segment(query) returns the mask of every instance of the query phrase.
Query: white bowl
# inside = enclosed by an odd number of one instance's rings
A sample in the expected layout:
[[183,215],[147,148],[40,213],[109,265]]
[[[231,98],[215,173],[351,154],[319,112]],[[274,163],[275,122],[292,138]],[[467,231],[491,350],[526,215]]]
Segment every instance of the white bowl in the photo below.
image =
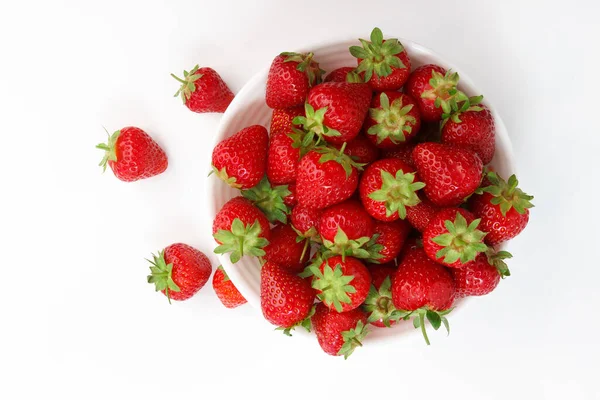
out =
[[[269,65],[253,77],[240,91],[229,106],[223,116],[214,139],[214,145],[248,126],[256,124],[263,125],[268,129],[272,110],[265,104],[265,91]],[[232,281],[251,306],[260,310],[260,264],[255,257],[245,256],[235,265],[230,262],[228,254],[217,256]],[[460,76],[459,87],[469,96],[483,94],[459,68],[427,48],[406,39],[400,39],[410,58],[413,69],[421,65],[433,63],[458,72]],[[356,59],[350,55],[348,48],[359,43],[356,39],[351,41],[338,42],[306,50],[315,52],[314,58],[327,73],[339,67],[356,65]],[[491,164],[497,172],[506,177],[514,173],[512,148],[505,126],[492,105],[484,99],[484,103],[490,110],[495,120],[496,134],[496,154]],[[211,176],[207,181],[207,194],[209,198],[209,213],[211,222],[219,210],[229,199],[239,195],[239,191],[231,188],[219,179]],[[398,324],[406,326],[410,325],[410,330],[415,331],[410,324]],[[382,328],[376,331],[391,331]]]

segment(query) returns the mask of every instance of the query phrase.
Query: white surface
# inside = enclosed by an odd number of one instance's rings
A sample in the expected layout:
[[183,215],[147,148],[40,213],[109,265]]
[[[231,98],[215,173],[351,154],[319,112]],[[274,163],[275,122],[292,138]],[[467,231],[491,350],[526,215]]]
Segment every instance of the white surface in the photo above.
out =
[[[599,217],[596,208],[599,138],[597,124],[599,6],[593,1],[423,2],[371,2],[369,6],[339,1],[294,5],[274,0],[259,2],[90,2],[74,1],[6,3],[0,13],[0,105],[2,124],[2,212],[3,288],[0,299],[3,320],[0,332],[0,385],[5,399],[238,398],[374,398],[379,397],[469,399],[598,399],[599,262],[596,255]],[[174,241],[184,241],[209,253],[213,247],[203,192],[211,140],[221,116],[192,114],[172,96],[178,86],[168,75],[198,63],[216,68],[235,92],[278,52],[324,41],[367,36],[374,25],[430,47],[460,65],[497,108],[510,134],[522,186],[537,197],[529,228],[511,243],[513,274],[491,295],[477,300],[451,320],[452,335],[432,334],[432,346],[426,347],[417,335],[385,346],[364,346],[347,361],[323,355],[315,341],[290,339],[271,329],[250,307],[224,310],[208,286],[189,302],[171,306],[144,281],[148,270],[144,257]],[[163,145],[170,158],[169,170],[160,177],[132,184],[122,183],[96,166],[102,155],[93,146],[104,139],[101,124],[112,130],[131,124],[143,127]]]

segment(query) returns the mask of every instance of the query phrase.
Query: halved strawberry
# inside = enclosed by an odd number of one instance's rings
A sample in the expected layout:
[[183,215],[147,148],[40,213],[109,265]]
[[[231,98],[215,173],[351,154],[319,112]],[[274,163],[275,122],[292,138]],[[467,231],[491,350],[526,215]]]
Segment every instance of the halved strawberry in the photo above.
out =
[[420,128],[420,114],[416,102],[408,95],[403,93],[391,91],[387,91],[375,95],[371,103],[368,116],[365,123],[365,131],[369,140],[379,148],[388,149],[392,149],[403,145],[416,136]]
[[219,266],[213,275],[212,286],[217,296],[223,305],[227,308],[235,308],[248,302],[241,294],[229,278],[222,266]]

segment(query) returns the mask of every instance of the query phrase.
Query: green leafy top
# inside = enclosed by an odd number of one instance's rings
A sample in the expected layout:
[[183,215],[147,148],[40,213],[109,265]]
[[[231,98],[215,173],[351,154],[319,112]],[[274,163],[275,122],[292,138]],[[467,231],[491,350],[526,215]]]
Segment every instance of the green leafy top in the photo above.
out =
[[391,327],[391,321],[397,321],[405,317],[408,313],[408,312],[397,310],[394,306],[392,301],[391,286],[391,280],[388,275],[381,284],[379,290],[372,284],[370,288],[369,293],[364,303],[363,307],[366,312],[369,313],[368,322],[371,323],[381,320],[386,327]]
[[451,111],[449,114],[444,112],[442,116],[442,128],[449,118],[456,123],[461,123],[460,115],[464,112],[471,111],[478,112],[484,109],[480,104],[483,99],[483,94],[478,96],[472,96],[458,104],[451,102]]
[[113,161],[113,162],[117,161],[116,150],[116,143],[120,135],[121,131],[119,130],[115,131],[111,136],[105,128],[105,130],[108,136],[108,143],[101,143],[96,146],[96,148],[106,151],[105,152],[104,156],[99,165],[103,167],[103,171],[105,171],[107,167],[108,161]]
[[344,341],[343,345],[338,352],[338,355],[343,355],[346,360],[353,352],[356,347],[362,346],[362,342],[366,336],[369,332],[369,331],[363,322],[360,319],[357,323],[356,327],[349,330],[341,332],[342,337]]
[[[342,136],[340,132],[334,129],[327,127],[324,123],[324,118],[327,111],[328,107],[324,107],[317,110],[314,110],[313,106],[308,103],[305,103],[305,116],[298,116],[294,117],[292,123],[295,125],[301,125],[306,133],[301,142],[303,147],[307,147],[310,143],[315,142],[314,144],[317,145],[321,142],[324,136],[333,137],[337,137]],[[295,128],[294,132],[298,133]]]
[[200,65],[196,65],[190,72],[184,70],[184,79],[180,78],[173,74],[170,75],[179,82],[181,83],[181,87],[179,89],[175,94],[174,97],[181,96],[182,100],[184,104],[190,98],[192,93],[196,92],[196,81],[204,75],[197,73]]
[[297,62],[298,64],[296,68],[297,70],[305,73],[308,79],[309,86],[313,86],[320,83],[322,76],[325,72],[325,71],[319,68],[319,64],[313,60],[314,53],[310,52],[306,54],[300,53],[288,52],[284,52],[280,54],[280,55],[285,57],[284,62]]
[[314,314],[317,307],[313,305],[306,318],[289,327],[279,327],[275,329],[278,330],[282,330],[285,335],[291,337],[291,331],[295,330],[296,327],[303,327],[307,332],[311,332],[312,325],[311,322],[311,318]]
[[172,274],[173,264],[171,263],[167,264],[164,257],[164,250],[158,253],[158,256],[152,254],[153,260],[145,259],[151,264],[150,268],[151,274],[147,276],[148,283],[154,283],[156,292],[164,290],[170,304],[171,303],[170,296],[170,291],[180,292],[179,286],[173,281]]
[[349,284],[354,279],[354,275],[343,275],[342,268],[339,263],[333,268],[327,263],[321,272],[320,268],[312,263],[308,268],[313,275],[312,287],[320,292],[317,296],[320,300],[324,302],[328,307],[333,305],[337,312],[342,312],[342,303],[350,304],[351,300],[348,294],[356,293],[355,287]]
[[413,108],[412,103],[404,106],[402,100],[402,96],[396,99],[390,104],[389,98],[383,91],[380,95],[380,108],[369,108],[370,117],[378,123],[369,128],[367,132],[370,135],[376,135],[378,144],[387,138],[394,144],[404,143],[406,140],[406,135],[412,134],[412,125],[417,121],[414,117],[408,114]]
[[478,188],[475,193],[479,194],[488,193],[492,195],[491,204],[498,205],[503,216],[513,207],[519,214],[524,214],[526,209],[534,207],[531,201],[534,197],[523,192],[518,186],[518,180],[514,174],[510,176],[508,182],[504,181],[499,175],[494,172],[488,172],[487,177],[491,184],[488,186]]
[[359,73],[365,72],[364,78],[366,83],[370,80],[374,74],[377,77],[386,77],[392,73],[392,67],[399,69],[406,68],[398,56],[404,49],[401,43],[396,39],[391,39],[383,40],[383,35],[380,29],[376,27],[373,30],[370,37],[371,41],[360,39],[362,46],[352,46],[348,49],[353,56],[362,60],[359,64],[356,70]]
[[262,232],[261,226],[258,220],[255,220],[253,224],[246,225],[237,217],[232,223],[231,230],[220,230],[213,235],[216,240],[222,244],[216,247],[214,251],[217,254],[231,253],[230,256],[231,263],[237,263],[245,254],[253,255],[257,257],[261,257],[265,255],[263,248],[269,244],[268,240],[260,236]]
[[347,143],[345,141],[339,150],[331,147],[327,147],[323,146],[315,147],[313,150],[323,155],[319,158],[319,163],[324,163],[330,161],[334,161],[342,166],[346,174],[347,179],[351,175],[353,167],[359,170],[362,170],[362,167],[367,164],[362,163],[358,163],[349,156],[344,153]]
[[367,196],[371,199],[380,202],[385,202],[386,216],[390,218],[396,211],[401,219],[406,219],[406,207],[414,206],[421,202],[415,191],[425,188],[425,183],[419,181],[415,182],[415,173],[404,173],[401,169],[396,172],[395,176],[388,172],[382,169],[381,172],[382,184],[380,189],[373,192]]
[[460,260],[460,263],[464,264],[475,259],[480,252],[485,252],[489,248],[482,242],[486,234],[477,228],[481,220],[477,219],[473,221],[468,225],[466,220],[460,212],[457,212],[455,221],[445,220],[444,224],[448,232],[431,239],[435,243],[443,247],[436,254],[437,258],[443,258],[444,263],[452,264]]
[[376,241],[378,234],[374,235],[374,238],[368,237],[363,237],[351,240],[339,226],[333,242],[323,239],[323,244],[326,249],[323,253],[326,258],[335,255],[341,255],[344,262],[346,256],[352,256],[356,258],[375,260],[382,257],[380,252],[383,248],[382,244],[377,244]]
[[488,263],[496,268],[502,279],[506,277],[511,275],[507,265],[504,260],[507,259],[512,258],[512,254],[506,251],[502,251],[494,252],[491,248],[486,254]]
[[459,77],[458,73],[449,70],[443,75],[437,71],[432,70],[432,76],[429,82],[431,89],[424,91],[420,97],[434,100],[434,106],[443,110],[442,118],[446,119],[459,110],[458,103],[468,101],[469,97],[457,88]]
[[272,187],[266,176],[263,178],[260,183],[251,189],[241,191],[242,196],[249,200],[263,212],[271,223],[272,222],[279,221],[283,223],[287,223],[287,216],[290,211],[288,207],[284,202],[284,198],[291,194],[287,185],[276,186]]
[[428,307],[423,307],[409,313],[402,319],[407,320],[414,316],[413,321],[413,325],[416,329],[420,329],[427,345],[430,345],[425,324],[425,319],[427,319],[436,332],[440,327],[443,324],[449,336],[450,330],[449,322],[446,317],[454,308],[447,309],[449,310],[437,311],[433,310]]
[[237,178],[235,177],[230,177],[227,172],[225,166],[220,170],[219,170],[213,165],[212,164],[212,169],[210,173],[209,172],[209,176],[214,173],[217,177],[226,183],[231,187],[236,189],[240,189],[242,186],[241,184],[237,183]]

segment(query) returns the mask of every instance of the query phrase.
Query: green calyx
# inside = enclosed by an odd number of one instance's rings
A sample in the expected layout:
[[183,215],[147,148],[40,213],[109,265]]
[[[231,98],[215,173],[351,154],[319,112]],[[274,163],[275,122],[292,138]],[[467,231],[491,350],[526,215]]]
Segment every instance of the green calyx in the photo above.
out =
[[383,248],[382,244],[377,244],[376,241],[379,235],[374,235],[374,237],[363,237],[356,239],[349,239],[345,232],[339,227],[333,242],[323,239],[323,244],[326,249],[322,254],[327,258],[334,255],[341,255],[344,262],[346,256],[352,256],[356,258],[367,259],[374,261],[382,257],[380,252]]
[[287,223],[287,217],[290,211],[288,207],[284,202],[284,198],[291,194],[287,185],[276,186],[272,187],[267,178],[264,176],[260,183],[251,189],[241,191],[242,196],[249,200],[263,212],[270,222],[274,223],[276,221]]
[[322,76],[325,72],[325,71],[319,68],[319,64],[313,60],[314,53],[310,52],[306,54],[290,52],[284,52],[280,54],[280,55],[285,57],[283,62],[297,62],[298,64],[296,68],[297,70],[305,73],[308,79],[309,86],[313,86],[320,83]]
[[217,269],[218,270],[222,272],[223,276],[222,282],[226,282],[230,280],[230,279],[225,271],[221,265],[219,265]]
[[358,163],[349,156],[344,153],[347,143],[348,142],[344,142],[342,146],[339,150],[331,147],[324,147],[322,146],[313,148],[315,152],[322,154],[319,160],[319,163],[324,163],[330,161],[334,161],[342,166],[346,174],[347,179],[351,175],[353,167],[359,170],[362,170],[362,167],[367,164],[362,163]]
[[312,306],[310,311],[306,318],[293,325],[289,327],[279,327],[275,329],[277,330],[281,330],[287,336],[292,336],[291,331],[295,330],[296,327],[301,327],[305,329],[306,331],[310,333],[311,331],[312,326],[311,321],[311,317],[314,315],[316,308],[315,306]]
[[515,175],[511,175],[507,182],[494,172],[488,172],[487,177],[492,185],[478,188],[475,193],[479,194],[488,193],[492,195],[491,204],[498,205],[503,216],[513,207],[519,214],[524,214],[527,209],[534,207],[531,201],[534,197],[523,192],[518,186],[518,181]]
[[452,264],[460,260],[460,263],[465,264],[475,259],[479,253],[487,251],[488,247],[483,242],[486,233],[479,230],[477,228],[481,220],[477,219],[467,225],[467,221],[458,211],[454,221],[448,220],[444,222],[447,232],[431,239],[435,244],[444,247],[435,254],[437,258],[443,258],[443,263]]
[[348,72],[346,76],[346,82],[351,83],[364,83],[364,82],[360,75],[354,70],[349,72]]
[[295,125],[301,125],[306,133],[306,135],[302,140],[303,148],[313,141],[316,146],[320,143],[324,136],[333,137],[337,137],[342,136],[340,132],[334,129],[331,129],[324,124],[324,117],[328,107],[321,108],[315,111],[312,105],[305,103],[305,116],[295,116],[292,122]]
[[155,290],[160,291],[164,290],[170,304],[171,303],[170,296],[170,291],[180,292],[179,286],[172,280],[172,272],[173,264],[171,263],[167,264],[164,257],[164,250],[158,253],[158,256],[152,254],[153,260],[145,259],[151,264],[150,268],[151,274],[147,276],[147,282],[155,284]]
[[374,74],[377,77],[386,77],[392,73],[392,67],[400,69],[406,68],[398,56],[404,49],[401,43],[396,39],[387,39],[384,43],[382,31],[376,27],[371,33],[370,38],[370,42],[363,39],[359,39],[363,46],[352,46],[348,49],[353,56],[362,60],[357,67],[356,72],[360,73],[364,72],[364,79],[366,83],[371,79]]
[[503,260],[513,258],[512,254],[506,251],[499,251],[495,253],[490,249],[486,254],[487,259],[488,263],[496,268],[502,279],[506,277],[511,275],[510,271],[505,261]]
[[339,355],[343,355],[345,360],[349,357],[357,347],[362,347],[362,342],[366,336],[369,332],[368,328],[365,325],[360,319],[357,323],[356,327],[349,330],[341,332],[342,337],[344,342],[337,354]]
[[220,170],[218,170],[213,164],[212,167],[212,171],[208,174],[210,175],[214,173],[217,177],[226,183],[231,187],[236,189],[240,189],[243,185],[236,183],[237,181],[238,180],[234,177],[230,177],[227,172],[225,167],[224,167]]
[[327,262],[322,273],[318,266],[312,264],[308,267],[313,276],[312,287],[321,292],[316,296],[328,306],[334,305],[335,311],[342,312],[342,303],[350,304],[351,302],[349,295],[356,292],[355,287],[349,284],[355,277],[351,275],[344,275],[339,263],[332,269]]
[[477,112],[482,111],[484,108],[480,104],[483,99],[483,95],[470,97],[458,104],[457,103],[451,102],[450,106],[451,110],[449,114],[444,112],[442,116],[443,120],[442,121],[442,128],[449,119],[456,123],[461,123],[460,115],[464,112],[470,111]]
[[370,127],[367,132],[370,135],[376,135],[378,144],[387,138],[394,144],[404,143],[406,140],[406,135],[412,134],[412,125],[417,121],[414,117],[408,114],[413,108],[412,103],[403,107],[402,97],[397,98],[390,105],[389,98],[385,93],[380,93],[380,108],[369,108],[370,117],[378,123]]
[[378,291],[374,285],[371,285],[368,295],[362,308],[369,314],[368,318],[368,322],[371,323],[381,320],[386,327],[391,327],[391,321],[398,321],[410,313],[398,310],[394,306],[392,301],[391,286],[391,280],[389,276],[381,283],[379,290]]
[[115,131],[111,136],[105,128],[105,130],[108,136],[108,143],[101,143],[95,146],[99,149],[106,151],[105,152],[104,156],[99,164],[99,166],[103,167],[103,173],[107,167],[108,161],[117,162],[116,149],[116,143],[120,135],[121,131],[119,130]]
[[406,219],[406,207],[415,206],[421,201],[415,192],[425,187],[425,183],[421,182],[414,182],[415,178],[415,173],[404,173],[401,169],[396,172],[395,176],[385,170],[381,170],[382,185],[380,189],[373,192],[368,195],[370,199],[380,202],[385,202],[386,216],[390,218],[396,211],[401,219]]
[[230,253],[230,259],[232,263],[236,263],[245,255],[252,255],[257,257],[261,257],[265,255],[263,248],[269,244],[268,240],[260,236],[262,229],[257,219],[251,224],[246,225],[237,217],[232,223],[230,230],[220,230],[213,235],[216,240],[222,244],[216,247],[213,251],[217,254],[221,254]]
[[446,315],[450,313],[454,308],[442,311],[436,311],[432,310],[427,307],[423,307],[411,312],[408,312],[403,319],[407,320],[413,316],[413,325],[416,329],[420,329],[427,345],[431,345],[426,331],[425,320],[429,321],[432,327],[437,331],[443,323],[448,335],[450,332],[450,327]]
[[468,101],[469,97],[457,88],[459,77],[458,73],[448,70],[445,75],[443,75],[432,69],[432,76],[429,82],[431,89],[424,91],[420,97],[434,100],[434,106],[443,110],[442,119],[447,119],[453,113],[459,110],[458,103]]
[[171,76],[182,84],[177,92],[175,93],[174,97],[181,96],[181,98],[184,103],[190,98],[192,93],[196,92],[196,83],[194,83],[204,75],[201,74],[197,74],[198,68],[199,70],[199,65],[197,65],[190,71],[183,71],[184,76],[183,79],[176,76],[177,75],[171,74]]
[[286,134],[293,140],[292,147],[300,150],[300,158],[301,158],[312,149],[319,143],[322,138],[311,131],[308,132],[292,127],[292,132]]

